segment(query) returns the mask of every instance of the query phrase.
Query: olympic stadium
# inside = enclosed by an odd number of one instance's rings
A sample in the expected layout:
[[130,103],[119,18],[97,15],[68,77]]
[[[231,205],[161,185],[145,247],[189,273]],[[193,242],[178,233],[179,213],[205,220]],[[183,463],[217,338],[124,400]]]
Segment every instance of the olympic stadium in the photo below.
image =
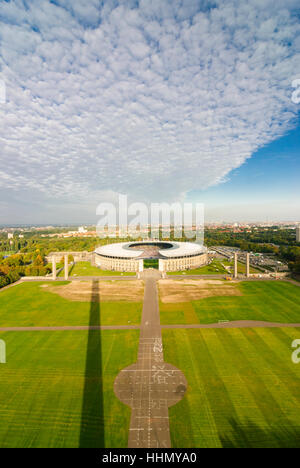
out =
[[104,270],[128,272],[140,272],[144,270],[145,265],[149,264],[149,260],[156,260],[158,268],[161,272],[175,271],[179,271],[197,268],[208,263],[208,252],[206,247],[195,243],[187,242],[155,241],[147,241],[140,242],[129,242],[110,244],[100,247],[95,250],[95,264]]

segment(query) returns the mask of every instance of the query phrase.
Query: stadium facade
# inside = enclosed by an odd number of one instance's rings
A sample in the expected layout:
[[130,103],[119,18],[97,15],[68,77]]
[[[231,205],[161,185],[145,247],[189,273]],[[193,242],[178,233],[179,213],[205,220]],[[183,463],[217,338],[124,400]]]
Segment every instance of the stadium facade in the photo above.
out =
[[197,268],[207,264],[209,261],[209,256],[207,248],[198,244],[189,242],[153,241],[144,241],[142,242],[129,242],[110,244],[100,247],[95,250],[95,264],[104,270],[118,271],[123,272],[141,272],[144,268],[144,260],[150,260],[157,259],[159,270],[163,272],[179,271]]

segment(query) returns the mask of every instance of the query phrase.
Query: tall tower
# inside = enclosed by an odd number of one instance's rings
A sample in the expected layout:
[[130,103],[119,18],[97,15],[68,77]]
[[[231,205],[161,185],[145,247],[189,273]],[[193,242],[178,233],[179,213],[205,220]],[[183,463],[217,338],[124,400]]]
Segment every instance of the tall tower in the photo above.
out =
[[299,226],[297,227],[296,228],[296,242],[300,242],[300,226]]

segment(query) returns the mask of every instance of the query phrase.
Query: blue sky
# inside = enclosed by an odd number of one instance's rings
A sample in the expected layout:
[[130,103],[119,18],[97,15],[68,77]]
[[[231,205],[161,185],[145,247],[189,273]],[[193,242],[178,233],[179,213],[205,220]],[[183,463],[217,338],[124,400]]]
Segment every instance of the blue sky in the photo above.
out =
[[192,200],[205,202],[207,220],[255,220],[278,219],[299,220],[300,195],[297,180],[299,172],[299,102],[292,99],[295,80],[300,80],[300,10],[298,0],[149,0],[30,0],[0,1],[0,223],[49,223],[96,222],[96,207],[100,202],[116,200],[118,193],[128,194],[130,201],[165,202]]
[[188,196],[188,201],[201,202],[206,205],[206,217],[208,221],[255,221],[259,220],[266,221],[300,221],[300,128],[298,124],[295,129],[289,132],[283,137],[260,149],[240,167],[229,174],[228,181],[205,190],[191,192]]

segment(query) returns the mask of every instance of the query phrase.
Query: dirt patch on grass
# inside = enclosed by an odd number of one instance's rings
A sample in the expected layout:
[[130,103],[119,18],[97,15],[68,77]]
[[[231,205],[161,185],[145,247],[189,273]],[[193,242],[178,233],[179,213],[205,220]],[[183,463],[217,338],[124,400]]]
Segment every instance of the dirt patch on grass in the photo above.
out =
[[188,302],[214,296],[238,296],[243,295],[237,285],[237,282],[225,283],[224,281],[216,280],[159,280],[159,288],[160,298],[163,303],[173,303]]
[[95,282],[91,281],[73,281],[66,285],[56,288],[52,286],[48,287],[48,291],[57,294],[66,299],[73,301],[85,302],[116,301],[141,302],[143,300],[144,290],[144,286],[143,281],[136,280],[138,281],[99,281],[97,290],[95,287]]

